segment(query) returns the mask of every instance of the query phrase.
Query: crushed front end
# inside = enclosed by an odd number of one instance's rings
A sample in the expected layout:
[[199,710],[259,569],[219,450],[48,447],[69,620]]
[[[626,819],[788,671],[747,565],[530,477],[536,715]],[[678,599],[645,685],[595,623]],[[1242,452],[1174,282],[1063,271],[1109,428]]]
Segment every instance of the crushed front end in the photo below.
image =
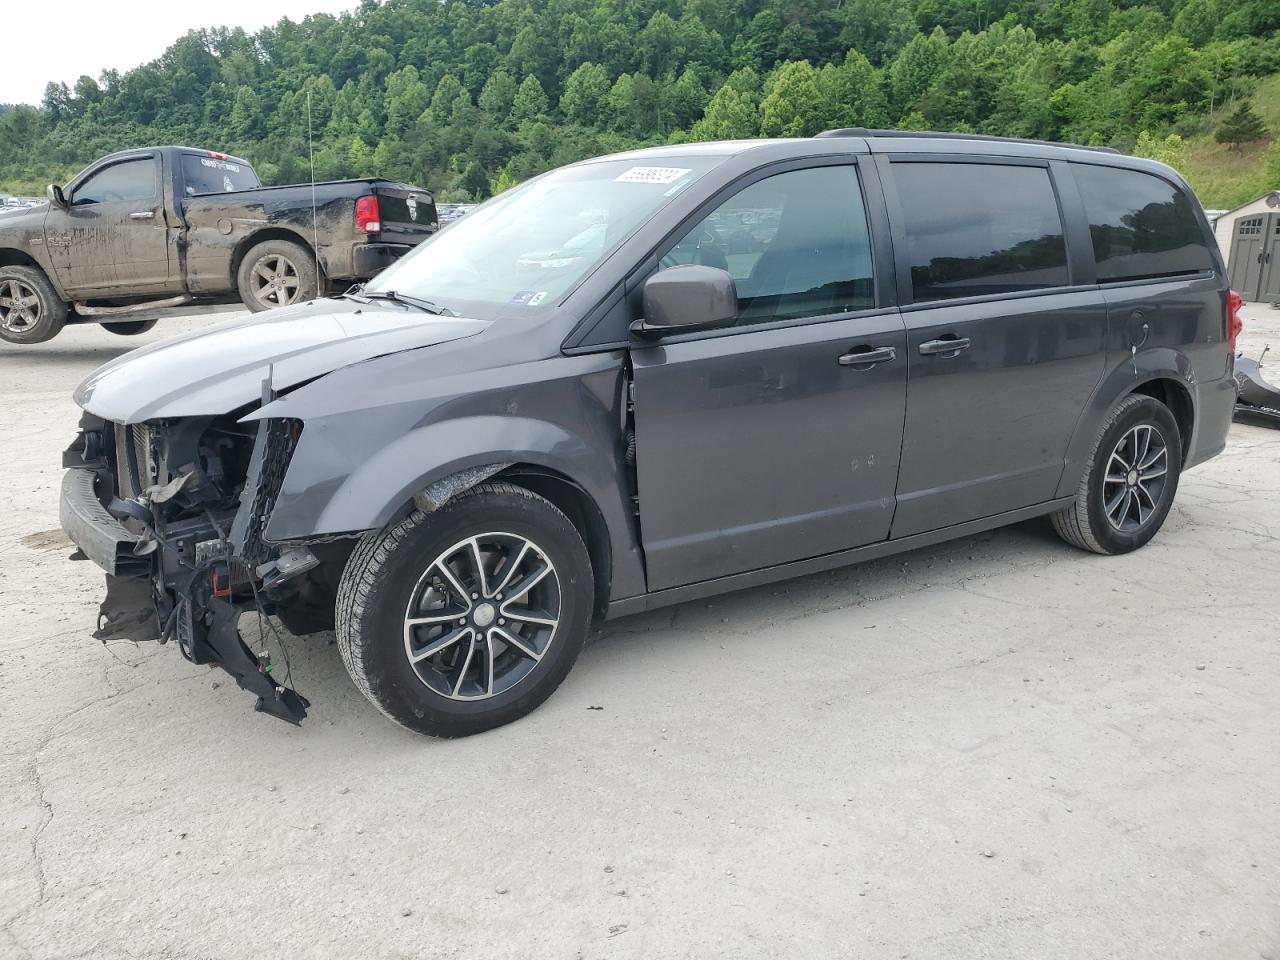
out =
[[298,724],[305,716],[309,701],[276,678],[269,655],[253,652],[241,637],[237,622],[244,611],[271,613],[278,603],[296,595],[298,584],[320,562],[304,544],[270,544],[263,535],[302,425],[297,420],[271,419],[239,423],[240,412],[223,416],[193,417],[128,424],[108,422],[85,412],[78,438],[64,454],[60,513],[63,529],[78,548],[75,558],[92,560],[106,571],[107,589],[94,636],[104,642],[117,639],[175,641],[183,656],[194,664],[217,664],[233,676],[239,686],[257,696],[256,709]]

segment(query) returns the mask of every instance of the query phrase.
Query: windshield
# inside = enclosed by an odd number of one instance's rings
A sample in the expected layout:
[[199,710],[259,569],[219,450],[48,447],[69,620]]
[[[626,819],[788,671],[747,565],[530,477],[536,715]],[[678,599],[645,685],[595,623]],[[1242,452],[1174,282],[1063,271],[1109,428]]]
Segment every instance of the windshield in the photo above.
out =
[[254,170],[248,165],[238,161],[184,153],[181,159],[186,196],[230,192],[258,188],[260,182]]
[[483,307],[547,308],[556,302],[583,277],[624,237],[723,158],[702,156],[685,156],[648,164],[631,161],[606,161],[563,168],[510,190],[466,214],[379,275],[365,287],[368,293],[394,291],[442,304],[465,316],[488,312]]

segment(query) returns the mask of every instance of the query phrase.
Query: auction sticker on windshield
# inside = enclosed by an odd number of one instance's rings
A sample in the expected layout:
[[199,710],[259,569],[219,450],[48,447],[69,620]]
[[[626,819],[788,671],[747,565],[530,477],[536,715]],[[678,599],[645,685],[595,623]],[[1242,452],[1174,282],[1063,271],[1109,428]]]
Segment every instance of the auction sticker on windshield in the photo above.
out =
[[628,182],[658,184],[671,184],[691,171],[686,168],[636,166],[629,169],[615,178],[615,182]]

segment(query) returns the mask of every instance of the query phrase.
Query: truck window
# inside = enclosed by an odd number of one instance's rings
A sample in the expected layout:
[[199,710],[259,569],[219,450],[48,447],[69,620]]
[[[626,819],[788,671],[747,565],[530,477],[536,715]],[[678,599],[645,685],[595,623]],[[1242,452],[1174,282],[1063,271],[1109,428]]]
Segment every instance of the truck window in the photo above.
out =
[[1087,164],[1072,164],[1089,222],[1099,282],[1118,282],[1212,271],[1215,266],[1191,199],[1182,191],[1163,179],[1140,171]]
[[1014,292],[1068,285],[1069,279],[1063,228],[1052,184],[1046,168],[1011,164],[900,162],[891,167],[904,217],[914,302]]
[[231,192],[258,188],[260,182],[254,170],[248,165],[238,161],[184,153],[181,161],[185,195],[190,196]]
[[95,173],[74,189],[71,201],[73,206],[101,203],[149,200],[156,196],[157,164],[155,159],[148,157],[113,164]]

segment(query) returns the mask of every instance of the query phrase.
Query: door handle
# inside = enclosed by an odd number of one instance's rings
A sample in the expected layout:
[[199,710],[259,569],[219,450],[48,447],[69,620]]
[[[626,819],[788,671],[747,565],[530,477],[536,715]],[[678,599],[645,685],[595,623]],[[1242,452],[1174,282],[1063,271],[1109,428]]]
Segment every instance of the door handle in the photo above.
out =
[[869,368],[879,363],[890,362],[896,359],[896,349],[891,346],[875,347],[862,346],[854,348],[838,358],[838,363],[842,366],[864,368]]
[[134,212],[130,214],[130,218],[134,220],[145,220],[154,219],[155,215],[154,211],[141,211],[139,212]]
[[948,358],[956,356],[962,351],[970,347],[972,341],[967,337],[955,337],[949,335],[939,339],[922,342],[919,346],[920,355]]

